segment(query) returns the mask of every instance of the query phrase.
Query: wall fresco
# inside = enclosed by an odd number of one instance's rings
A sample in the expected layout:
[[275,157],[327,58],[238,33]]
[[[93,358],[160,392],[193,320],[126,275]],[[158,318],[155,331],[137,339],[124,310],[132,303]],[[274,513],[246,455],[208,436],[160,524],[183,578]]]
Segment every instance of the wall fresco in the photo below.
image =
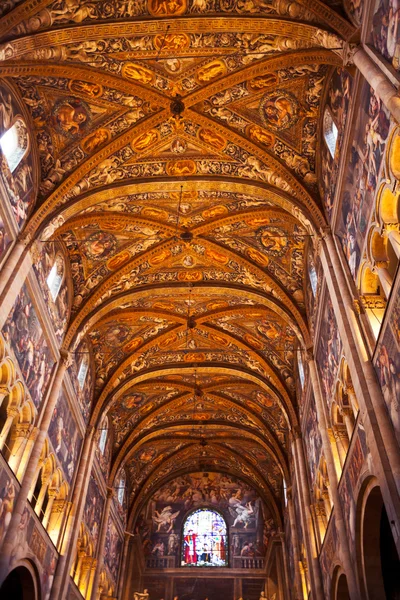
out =
[[181,537],[180,533],[186,517],[194,508],[207,507],[218,510],[223,516],[229,527],[229,560],[235,562],[235,558],[254,558],[264,556],[269,537],[275,529],[273,519],[259,496],[250,486],[239,480],[228,475],[213,473],[194,473],[177,478],[162,487],[152,496],[139,518],[137,529],[141,534],[145,556],[150,558],[171,557],[176,565],[180,564],[181,550],[180,543]]
[[82,443],[82,436],[79,431],[78,427],[70,407],[64,390],[61,391],[57,401],[49,427],[48,434],[56,455],[60,462],[65,475],[69,483],[71,483],[79,455]]
[[330,111],[338,131],[335,154],[333,158],[324,139],[321,139],[321,160],[322,182],[321,194],[324,200],[325,210],[330,221],[331,218],[335,193],[344,132],[347,119],[353,81],[352,77],[345,69],[337,68],[333,73],[329,85],[326,105]]
[[[21,229],[32,210],[35,202],[35,181],[30,136],[23,126],[21,130],[21,136],[24,137],[24,145],[26,145],[26,151],[16,168],[12,171],[5,155],[0,147],[0,176],[4,184],[6,191],[17,225]],[[19,103],[15,96],[15,92],[2,80],[0,87],[0,139],[16,123],[25,123]]]
[[320,331],[318,345],[316,355],[316,360],[322,386],[322,391],[329,406],[332,400],[332,394],[336,376],[338,371],[342,348],[342,343],[339,335],[338,328],[331,300],[326,292],[326,296],[325,309],[321,321]]
[[337,534],[335,520],[335,515],[332,514],[319,559],[320,563],[323,582],[325,593],[325,597],[327,598],[331,597],[331,587],[332,575],[334,564],[335,551],[338,546]]
[[[88,345],[85,341],[80,344],[75,353],[75,360],[68,370],[70,377],[81,411],[83,417],[86,424],[88,423],[92,403],[93,387],[93,373],[91,361],[91,353]],[[82,360],[88,361],[88,368],[82,388],[78,380],[78,376]]]
[[387,312],[374,357],[374,364],[380,383],[387,408],[395,429],[397,438],[400,444],[400,305],[399,286],[393,295],[394,302]]
[[317,415],[314,397],[311,393],[308,410],[305,422],[304,440],[306,449],[306,455],[309,468],[309,473],[312,487],[314,484],[321,454],[322,442]]
[[93,540],[94,549],[96,547],[99,533],[99,529],[101,524],[104,505],[104,498],[101,493],[97,482],[93,474],[91,474],[86,499],[84,510],[83,519]]
[[386,142],[388,137],[390,125],[389,113],[380,100],[372,91],[368,83],[364,82],[361,88],[355,122],[355,136],[352,143],[349,166],[341,206],[338,233],[352,276],[356,280],[376,191]]
[[123,540],[116,526],[112,517],[110,515],[108,522],[105,544],[104,557],[104,561],[114,581],[117,582],[123,544]]
[[53,366],[55,362],[44,334],[43,329],[26,284],[24,284],[3,327],[3,334],[6,340],[10,345],[16,357],[23,376],[35,406],[38,410],[43,399]]
[[396,0],[377,0],[375,4],[374,12],[371,25],[371,29],[369,41],[380,53],[396,70],[400,70],[400,33],[399,26],[400,8]]
[[9,233],[8,228],[3,219],[0,212],[0,262],[5,254],[11,242],[11,239]]
[[[33,257],[33,267],[39,281],[44,300],[54,327],[55,333],[60,343],[64,335],[68,323],[69,309],[69,304],[67,280],[65,273],[64,257],[58,251],[57,244],[53,243],[39,244],[39,249]],[[47,281],[47,279],[54,264],[58,265],[63,278],[60,288],[55,301],[53,299]]]

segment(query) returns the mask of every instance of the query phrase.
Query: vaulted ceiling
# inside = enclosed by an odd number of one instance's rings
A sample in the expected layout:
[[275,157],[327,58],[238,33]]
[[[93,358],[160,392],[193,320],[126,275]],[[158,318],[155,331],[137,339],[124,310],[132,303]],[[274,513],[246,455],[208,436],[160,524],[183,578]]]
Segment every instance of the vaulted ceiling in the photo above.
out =
[[64,348],[75,348],[85,338],[92,347],[95,370],[95,385],[92,421],[95,425],[106,411],[112,424],[114,440],[111,479],[124,464],[130,477],[131,501],[134,507],[168,478],[203,466],[251,479],[279,519],[282,479],[288,475],[288,432],[298,424],[294,366],[297,349],[311,344],[305,307],[304,256],[325,224],[318,191],[318,147],[325,90],[332,68],[341,64],[344,47],[354,30],[341,12],[320,1],[264,0],[102,0],[95,2],[65,0],[28,2],[9,0],[1,5],[0,74],[17,88],[26,105],[26,117],[37,138],[39,195],[26,227],[28,235],[60,244],[69,260],[69,275],[73,294]]

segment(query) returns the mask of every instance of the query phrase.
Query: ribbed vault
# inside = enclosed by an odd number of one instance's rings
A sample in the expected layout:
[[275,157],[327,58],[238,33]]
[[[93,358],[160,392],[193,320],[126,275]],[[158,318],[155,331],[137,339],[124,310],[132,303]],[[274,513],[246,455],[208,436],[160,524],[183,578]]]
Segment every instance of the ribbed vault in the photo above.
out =
[[277,524],[281,526],[282,484],[288,477],[288,435],[297,426],[296,355],[311,342],[305,305],[305,258],[308,247],[316,245],[325,224],[318,193],[318,138],[322,123],[321,106],[332,68],[342,63],[341,52],[354,30],[344,18],[319,0],[235,3],[181,2],[40,2],[14,2],[0,20],[0,75],[24,101],[24,115],[36,137],[37,201],[31,203],[24,233],[38,244],[56,244],[66,259],[70,286],[69,319],[62,346],[79,354],[80,343],[88,344],[93,363],[95,385],[90,420],[95,427],[108,414],[113,441],[110,486],[123,465],[128,473],[130,495],[129,524],[132,528],[142,505],[158,487],[178,475],[204,469],[229,473],[250,482],[268,504]]

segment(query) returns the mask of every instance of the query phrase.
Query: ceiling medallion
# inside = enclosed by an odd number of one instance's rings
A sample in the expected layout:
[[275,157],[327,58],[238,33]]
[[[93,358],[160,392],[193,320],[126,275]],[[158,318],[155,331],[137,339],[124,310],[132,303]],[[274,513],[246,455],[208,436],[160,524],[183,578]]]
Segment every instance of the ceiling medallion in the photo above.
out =
[[274,131],[283,131],[293,126],[298,121],[299,115],[299,107],[298,102],[294,95],[287,91],[288,90],[277,89],[263,96],[260,105],[260,111],[261,117],[268,128]]
[[185,105],[182,99],[182,96],[178,93],[177,93],[170,103],[170,107],[171,113],[173,118],[181,120],[180,119],[182,118],[182,114],[185,108]]

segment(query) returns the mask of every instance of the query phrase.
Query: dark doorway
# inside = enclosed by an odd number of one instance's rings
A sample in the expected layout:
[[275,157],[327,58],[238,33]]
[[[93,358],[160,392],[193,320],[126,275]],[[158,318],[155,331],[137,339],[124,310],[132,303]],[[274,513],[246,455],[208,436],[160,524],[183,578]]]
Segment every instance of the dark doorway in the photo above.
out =
[[4,581],[0,589],[0,598],[16,600],[36,600],[35,583],[29,570],[25,567],[20,566],[13,570]]
[[363,527],[362,546],[364,562],[364,579],[369,600],[400,600],[400,563],[387,514],[379,486],[375,487],[369,495],[365,507],[363,518]]
[[336,600],[350,600],[350,598],[346,576],[343,574],[341,574],[338,581],[337,587]]

